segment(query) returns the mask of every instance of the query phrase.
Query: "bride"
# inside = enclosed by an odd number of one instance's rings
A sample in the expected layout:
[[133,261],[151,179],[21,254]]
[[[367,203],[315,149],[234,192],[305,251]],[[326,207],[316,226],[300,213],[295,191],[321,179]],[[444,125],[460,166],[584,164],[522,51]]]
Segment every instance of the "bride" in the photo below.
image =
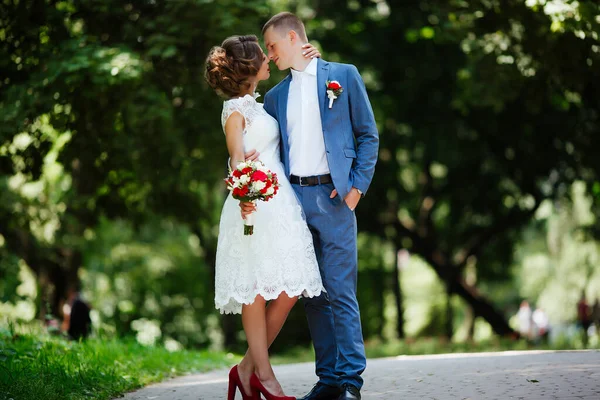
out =
[[[295,399],[285,395],[275,376],[269,360],[268,348],[278,334],[298,296],[313,297],[324,291],[310,231],[305,222],[301,207],[287,178],[280,157],[280,135],[277,121],[269,115],[257,100],[256,87],[259,82],[270,78],[269,60],[262,50],[255,35],[229,37],[221,45],[212,48],[207,58],[205,77],[210,86],[225,99],[221,120],[230,157],[230,169],[245,160],[245,150],[256,149],[266,167],[278,175],[280,186],[278,194],[268,202],[259,202],[255,214],[254,235],[245,236],[238,203],[230,193],[223,207],[220,222],[216,260],[215,304],[221,313],[241,313],[243,327],[247,338],[248,350],[241,362],[232,368],[229,374],[228,400],[234,399],[237,387],[244,398],[258,400],[261,394],[267,399]],[[321,55],[311,45],[307,45],[306,58]]]

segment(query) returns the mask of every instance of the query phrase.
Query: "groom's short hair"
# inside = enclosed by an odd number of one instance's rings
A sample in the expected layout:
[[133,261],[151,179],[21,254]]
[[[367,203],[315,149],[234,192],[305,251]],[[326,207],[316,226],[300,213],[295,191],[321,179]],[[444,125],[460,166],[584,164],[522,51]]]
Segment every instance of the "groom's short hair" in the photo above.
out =
[[282,12],[275,15],[268,20],[263,27],[262,30],[263,37],[267,30],[271,27],[279,31],[285,30],[285,34],[290,30],[294,30],[300,37],[300,38],[306,42],[308,41],[304,25],[300,19],[294,14],[289,12]]

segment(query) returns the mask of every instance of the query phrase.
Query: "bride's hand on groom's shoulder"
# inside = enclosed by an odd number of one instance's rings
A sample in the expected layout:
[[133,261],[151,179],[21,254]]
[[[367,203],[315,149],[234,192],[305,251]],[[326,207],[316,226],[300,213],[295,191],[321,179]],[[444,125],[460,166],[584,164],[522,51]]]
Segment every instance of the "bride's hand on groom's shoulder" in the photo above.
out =
[[317,48],[313,45],[309,43],[307,43],[302,46],[304,58],[320,58],[321,54]]

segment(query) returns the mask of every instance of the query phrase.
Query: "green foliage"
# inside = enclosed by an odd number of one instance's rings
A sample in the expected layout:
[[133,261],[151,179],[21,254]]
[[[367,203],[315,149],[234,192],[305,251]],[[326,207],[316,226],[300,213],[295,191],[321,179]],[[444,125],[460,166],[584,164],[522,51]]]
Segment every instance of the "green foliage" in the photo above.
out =
[[514,269],[521,295],[545,310],[552,322],[556,324],[572,322],[576,321],[577,308],[576,304],[584,293],[590,306],[596,298],[600,300],[600,274],[597,267],[600,262],[600,244],[586,233],[586,228],[595,223],[596,218],[591,209],[592,201],[583,183],[578,182],[572,186],[571,194],[572,202],[563,201],[555,203],[546,202],[540,210],[524,234],[526,238],[518,247]]
[[[268,11],[260,1],[223,1],[131,3],[62,1],[57,3],[3,2],[0,20],[0,59],[0,221],[1,252],[6,255],[0,264],[2,283],[2,300],[17,301],[14,258],[23,259],[37,277],[50,276],[50,281],[41,281],[38,312],[46,301],[58,315],[68,287],[82,277],[106,276],[115,304],[97,309],[104,328],[122,333],[130,332],[134,320],[164,318],[161,331],[166,335],[178,330],[177,339],[189,346],[220,342],[213,332],[218,325],[212,305],[211,261],[215,250],[216,226],[224,195],[221,179],[227,153],[219,123],[220,101],[208,88],[203,79],[204,58],[211,46],[218,44],[228,35],[242,32],[257,33]],[[96,233],[111,230],[111,225],[128,233],[126,249],[133,254],[116,261],[102,253],[114,244],[108,240],[102,246],[93,240]],[[155,291],[161,310],[156,315],[139,304],[121,317],[117,305],[125,301],[145,303],[149,290]],[[163,262],[166,254],[172,257],[170,271],[147,282],[140,278],[152,263]],[[130,299],[115,289],[114,281],[134,279]],[[89,284],[91,301],[97,300],[96,286]]]
[[97,324],[103,332],[112,332],[122,336],[137,333],[138,342],[151,344],[175,341],[186,347],[217,345],[222,342],[218,329],[218,321],[214,311],[213,296],[211,291],[207,289],[213,280],[210,269],[201,257],[203,250],[198,238],[183,225],[170,221],[157,219],[135,229],[126,221],[110,221],[103,218],[95,231],[86,231],[87,242],[83,249],[84,255],[84,268],[82,274],[82,283],[85,288],[84,295],[89,298],[97,316]]
[[[142,340],[173,341],[189,346],[221,345],[220,322],[230,344],[243,342],[240,323],[219,319],[212,307],[212,277],[219,216],[225,193],[222,183],[227,155],[219,120],[221,102],[203,81],[204,59],[210,48],[231,34],[259,33],[262,24],[273,12],[291,8],[305,20],[310,40],[319,44],[327,60],[356,63],[367,85],[381,134],[381,150],[375,179],[357,214],[361,231],[359,292],[365,336],[394,336],[390,321],[398,317],[393,302],[395,250],[408,249],[426,263],[413,277],[410,270],[402,276],[407,332],[415,334],[429,326],[431,333],[441,329],[445,298],[441,283],[460,282],[472,264],[478,288],[502,310],[510,309],[523,283],[523,294],[536,297],[554,283],[564,285],[555,265],[575,265],[584,245],[578,236],[598,234],[598,221],[578,228],[554,228],[566,247],[560,260],[543,246],[539,219],[523,237],[520,233],[544,202],[569,200],[573,181],[585,182],[594,197],[589,209],[597,213],[600,200],[598,144],[599,88],[599,5],[592,1],[564,1],[561,8],[542,1],[445,1],[391,2],[354,0],[345,2],[258,0],[120,2],[116,0],[37,2],[25,0],[0,3],[0,301],[35,305],[41,315],[46,301],[58,313],[68,286],[82,279],[101,331],[127,335],[146,331],[159,333]],[[510,268],[516,243],[533,246],[544,267],[539,280],[514,280]],[[296,306],[282,335],[290,342],[309,340],[302,308]],[[29,270],[39,279],[36,304],[22,278]],[[284,75],[275,71],[265,90]],[[586,252],[593,252],[592,238],[585,238]],[[568,298],[581,282],[578,277],[570,286]],[[436,273],[423,272],[426,264]]]
[[564,2],[562,9],[536,2],[432,1],[383,3],[355,1],[343,13],[333,4],[309,2],[326,23],[314,18],[308,25],[309,37],[316,36],[326,52],[325,58],[354,63],[361,70],[375,110],[381,137],[380,155],[373,184],[358,213],[360,228],[420,255],[452,291],[464,294],[466,290],[462,281],[467,263],[477,264],[477,286],[484,288],[503,282],[511,284],[510,267],[514,245],[544,199],[568,198],[570,185],[577,179],[592,185],[599,179],[600,166],[592,148],[598,147],[598,92],[600,53],[598,39],[598,5],[594,2]]

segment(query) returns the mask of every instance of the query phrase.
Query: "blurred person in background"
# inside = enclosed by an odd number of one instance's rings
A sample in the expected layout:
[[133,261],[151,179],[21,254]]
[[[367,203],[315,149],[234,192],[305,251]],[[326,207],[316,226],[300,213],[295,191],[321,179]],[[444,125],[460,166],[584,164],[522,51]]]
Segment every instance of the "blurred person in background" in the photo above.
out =
[[588,338],[588,330],[591,324],[591,311],[586,299],[584,290],[582,292],[581,297],[577,305],[577,324],[583,331],[583,340],[584,346],[587,346]]
[[519,332],[521,336],[527,339],[532,339],[532,313],[531,308],[527,300],[523,300],[519,308],[517,315],[519,327]]
[[91,332],[91,322],[90,313],[91,309],[89,305],[82,299],[79,287],[74,287],[70,289],[67,301],[63,307],[63,322],[61,327],[64,333],[66,331],[69,337],[74,340],[85,339]]

